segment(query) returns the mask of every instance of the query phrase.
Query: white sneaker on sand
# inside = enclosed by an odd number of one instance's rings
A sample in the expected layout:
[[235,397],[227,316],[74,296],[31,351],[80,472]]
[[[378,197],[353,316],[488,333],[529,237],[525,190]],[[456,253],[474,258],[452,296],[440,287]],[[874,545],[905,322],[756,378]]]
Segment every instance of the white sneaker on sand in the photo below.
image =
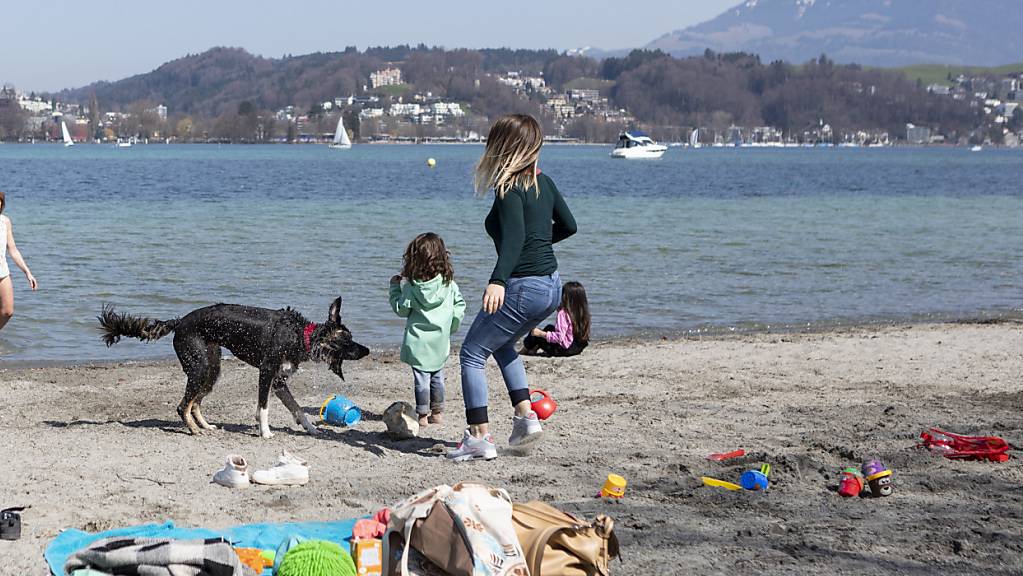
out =
[[447,453],[445,457],[455,462],[461,462],[478,459],[493,460],[498,456],[496,447],[489,434],[482,438],[474,438],[467,428],[464,432],[462,441],[457,448]]
[[248,486],[250,482],[247,463],[243,456],[236,455],[229,455],[224,468],[216,472],[213,477],[213,481],[218,484],[231,488],[240,488]]
[[268,470],[259,470],[252,472],[251,479],[252,483],[267,485],[305,485],[309,480],[309,473],[306,461],[288,452],[283,450],[276,464]]
[[534,411],[530,411],[525,417],[513,416],[513,429],[508,441],[509,446],[517,448],[525,448],[530,447],[537,443],[542,437],[542,428],[537,415]]

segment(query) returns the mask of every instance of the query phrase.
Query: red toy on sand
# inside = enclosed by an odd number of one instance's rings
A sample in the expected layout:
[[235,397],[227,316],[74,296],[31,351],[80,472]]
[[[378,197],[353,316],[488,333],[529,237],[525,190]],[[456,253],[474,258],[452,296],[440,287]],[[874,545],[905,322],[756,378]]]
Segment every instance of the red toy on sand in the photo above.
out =
[[937,428],[933,428],[921,434],[921,446],[951,459],[980,460],[988,460],[994,462],[1005,462],[1010,458],[1008,451],[1013,448],[1003,439],[999,437],[966,436],[943,431]]

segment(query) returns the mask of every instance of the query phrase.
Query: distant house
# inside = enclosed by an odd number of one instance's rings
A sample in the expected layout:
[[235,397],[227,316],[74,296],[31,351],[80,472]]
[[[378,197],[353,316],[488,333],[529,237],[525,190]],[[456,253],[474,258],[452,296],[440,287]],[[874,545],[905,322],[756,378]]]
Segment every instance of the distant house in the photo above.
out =
[[906,138],[909,143],[916,144],[923,144],[930,143],[932,139],[931,136],[931,129],[927,127],[921,127],[910,123],[906,125],[907,136]]
[[932,84],[927,87],[927,91],[932,94],[942,96],[947,96],[951,94],[951,89],[949,86],[941,84]]
[[359,115],[361,119],[376,118],[382,117],[384,114],[384,108],[364,108]]
[[598,90],[586,89],[575,89],[568,91],[568,96],[570,100],[577,101],[595,101],[599,99],[600,95]]
[[422,108],[420,104],[416,103],[396,103],[391,105],[388,111],[388,115],[397,117],[400,116],[408,116],[417,115],[422,112]]
[[438,116],[444,116],[461,117],[465,115],[465,112],[461,109],[461,105],[459,103],[447,102],[436,102],[430,106],[434,114]]
[[385,86],[392,86],[402,84],[402,77],[400,69],[396,68],[389,68],[372,73],[370,76],[371,86],[375,89]]

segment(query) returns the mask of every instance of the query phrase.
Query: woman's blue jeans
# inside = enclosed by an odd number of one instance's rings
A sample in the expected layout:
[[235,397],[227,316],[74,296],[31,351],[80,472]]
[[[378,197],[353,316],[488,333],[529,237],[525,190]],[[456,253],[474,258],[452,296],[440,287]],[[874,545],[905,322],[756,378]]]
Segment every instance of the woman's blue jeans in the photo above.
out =
[[493,315],[480,310],[463,341],[460,354],[463,399],[465,403],[467,424],[476,425],[487,423],[488,388],[485,373],[485,366],[488,358],[493,355],[499,366],[513,406],[530,397],[524,367],[515,349],[517,342],[557,309],[561,298],[561,282],[560,275],[556,272],[549,276],[534,276],[509,279],[506,285],[504,303]]

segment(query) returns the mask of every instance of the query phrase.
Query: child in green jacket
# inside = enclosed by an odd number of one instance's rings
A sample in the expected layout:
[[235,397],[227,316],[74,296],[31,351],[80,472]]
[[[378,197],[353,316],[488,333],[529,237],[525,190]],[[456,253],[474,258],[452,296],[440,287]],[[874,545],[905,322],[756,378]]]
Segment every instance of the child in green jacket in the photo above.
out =
[[453,268],[443,240],[435,233],[424,233],[416,237],[404,251],[402,274],[391,277],[389,291],[391,307],[398,316],[407,318],[400,359],[412,367],[415,388],[416,408],[421,426],[442,421],[444,394],[443,368],[450,351],[450,335],[457,330],[464,316],[465,303],[457,285],[453,280]]

